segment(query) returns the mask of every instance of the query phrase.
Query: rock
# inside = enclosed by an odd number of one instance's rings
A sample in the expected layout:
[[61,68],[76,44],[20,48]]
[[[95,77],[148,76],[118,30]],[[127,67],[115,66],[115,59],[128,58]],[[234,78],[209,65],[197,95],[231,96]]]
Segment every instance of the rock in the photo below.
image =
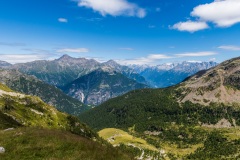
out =
[[13,128],[9,128],[7,129],[3,130],[5,131],[10,131],[15,129]]
[[0,147],[0,154],[5,153],[5,148],[4,147]]

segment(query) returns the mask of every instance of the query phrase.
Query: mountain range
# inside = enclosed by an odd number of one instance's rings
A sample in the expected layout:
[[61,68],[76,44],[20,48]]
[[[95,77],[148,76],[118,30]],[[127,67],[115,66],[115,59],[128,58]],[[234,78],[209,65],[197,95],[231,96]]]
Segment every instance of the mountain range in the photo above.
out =
[[[240,146],[238,133],[240,133],[239,127],[240,123],[240,92],[239,88],[240,76],[240,56],[239,57],[226,61],[211,69],[199,72],[188,78],[183,82],[174,86],[161,89],[141,89],[132,91],[116,98],[111,99],[97,107],[84,113],[79,116],[81,120],[96,130],[101,132],[104,131],[105,135],[110,134],[111,128],[115,128],[123,130],[134,136],[144,138],[149,144],[153,145],[164,153],[165,158],[174,159],[222,159],[226,158],[233,159],[240,156]],[[116,134],[112,134],[112,136],[119,137],[126,146],[128,143],[124,138]],[[108,136],[106,139],[112,138]]]
[[[92,59],[78,58],[74,58],[67,55],[64,55],[58,59],[49,61],[43,60],[19,64],[3,66],[4,68],[13,69],[25,74],[34,76],[44,82],[57,87],[70,96],[88,105],[97,105],[109,99],[123,94],[135,89],[156,87],[161,88],[177,84],[189,76],[190,76],[198,71],[210,68],[217,64],[213,62],[192,63],[188,62],[168,64],[164,64],[156,66],[136,66],[138,65],[127,66],[121,65],[112,60],[102,63],[100,63]],[[104,77],[104,80],[94,78],[96,77]],[[86,86],[91,82],[91,87]],[[115,81],[117,77],[119,81]]]
[[61,88],[64,92],[70,96],[75,98],[86,104],[97,105],[102,103],[111,98],[113,98],[128,92],[129,91],[142,88],[148,88],[148,86],[140,83],[138,83],[134,80],[128,78],[122,74],[118,72],[111,70],[113,71],[105,71],[101,69],[99,69],[92,72],[77,79],[72,82]]
[[[83,59],[75,59],[65,55],[59,59],[51,61],[36,61],[29,64],[3,65],[0,71],[0,144],[6,149],[6,153],[0,155],[0,159],[26,159],[125,159],[240,159],[240,126],[240,57],[229,60],[209,69],[199,71],[195,68],[208,68],[214,64],[205,63],[188,65],[189,61],[174,65],[168,65],[168,70],[180,70],[188,68],[187,72],[193,71],[198,73],[185,78],[181,83],[168,87],[156,89],[149,88],[144,79],[138,72],[146,69],[140,67],[138,71],[135,65],[135,69],[126,66],[122,66],[111,60],[104,63],[99,63],[101,66],[89,71],[85,66],[85,73],[77,78],[73,76],[73,80],[55,86],[49,82],[38,79],[36,75],[43,77],[51,77],[46,68],[52,65],[56,67],[56,63],[62,67],[53,80],[54,84],[63,80],[66,75],[70,75],[75,71],[67,72],[76,64],[81,68],[79,62]],[[30,69],[25,73],[21,73],[22,65],[28,68],[30,64]],[[95,105],[100,104],[96,106],[85,105],[81,102]],[[65,73],[62,78],[58,79],[61,73]],[[44,65],[42,71],[36,69],[41,69],[40,65]],[[38,67],[33,65],[38,62]],[[78,115],[77,118],[71,115]],[[44,66],[45,62],[49,65]]]
[[[45,60],[19,64],[16,64],[9,67],[9,69],[13,69],[25,74],[34,76],[40,80],[49,84],[57,87],[61,89],[71,96],[88,105],[96,105],[101,103],[109,99],[125,93],[134,89],[140,88],[144,88],[148,87],[144,78],[138,74],[134,72],[130,68],[126,66],[122,66],[111,60],[104,63],[100,63],[92,59],[78,58],[73,58],[67,55],[64,55],[58,59],[51,61],[45,61]],[[76,84],[77,82],[86,84],[91,83],[91,88],[82,87],[81,84]],[[102,77],[106,78],[102,81],[100,78],[96,79],[92,76]],[[74,86],[78,86],[78,88],[74,88]],[[91,82],[88,81],[91,79]],[[116,82],[116,78],[118,79]]]
[[144,77],[150,86],[154,87],[155,88],[162,88],[170,86],[175,85],[181,82],[186,78],[202,70],[206,70],[213,67],[217,65],[217,63],[212,61],[208,62],[191,62],[183,61],[185,62],[177,63],[168,63],[155,66],[141,65],[130,65],[129,67],[133,69],[133,71]]

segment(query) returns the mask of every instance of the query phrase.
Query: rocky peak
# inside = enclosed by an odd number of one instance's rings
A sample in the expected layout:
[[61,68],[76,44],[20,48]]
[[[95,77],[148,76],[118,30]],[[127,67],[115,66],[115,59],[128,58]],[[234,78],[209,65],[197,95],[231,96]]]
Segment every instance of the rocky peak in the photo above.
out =
[[120,64],[119,65],[116,61],[112,60],[110,60],[104,63],[103,64],[112,68],[117,68],[121,67]]
[[58,59],[56,60],[60,61],[64,61],[69,60],[75,59],[74,58],[66,54],[65,54]]

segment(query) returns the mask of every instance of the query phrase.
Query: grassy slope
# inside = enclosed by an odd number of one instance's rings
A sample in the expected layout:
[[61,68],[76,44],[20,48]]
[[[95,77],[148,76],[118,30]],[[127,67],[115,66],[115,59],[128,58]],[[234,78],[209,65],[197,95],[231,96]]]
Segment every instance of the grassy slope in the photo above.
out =
[[99,132],[99,136],[106,140],[107,140],[113,145],[118,145],[122,143],[126,145],[131,144],[138,148],[151,150],[156,151],[157,151],[157,148],[152,145],[148,144],[146,141],[146,140],[139,138],[135,137],[124,131],[119,129],[113,128],[107,128],[100,131]]
[[9,131],[0,131],[0,145],[4,147],[7,151],[3,154],[0,154],[0,159],[3,160],[22,159],[20,160],[39,159],[54,159],[73,160],[77,159],[86,160],[128,160],[132,159],[129,155],[125,154],[109,145],[103,145],[97,142],[92,141],[88,139],[65,131],[34,128],[19,128]]
[[[6,153],[0,155],[0,159],[74,159],[93,160],[97,159],[101,160],[108,159],[120,159],[118,160],[127,159],[133,159],[132,155],[124,153],[114,148],[103,140],[94,132],[85,125],[80,122],[76,117],[59,112],[53,107],[46,104],[37,97],[23,95],[12,91],[4,85],[0,84],[0,145],[6,149]],[[5,129],[11,128],[13,127],[17,129],[5,131]]]

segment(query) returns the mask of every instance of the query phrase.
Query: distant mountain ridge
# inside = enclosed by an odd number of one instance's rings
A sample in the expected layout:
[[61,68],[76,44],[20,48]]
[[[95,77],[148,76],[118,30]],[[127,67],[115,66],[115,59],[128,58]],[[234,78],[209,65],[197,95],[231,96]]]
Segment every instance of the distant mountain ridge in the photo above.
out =
[[[187,62],[166,64],[154,66],[146,66],[148,65],[140,66],[135,65],[129,66],[121,65],[112,60],[102,63],[95,61],[97,60],[82,58],[74,58],[67,55],[63,55],[63,56],[57,59],[49,61],[43,60],[25,63],[17,64],[8,67],[17,70],[21,72],[29,75],[33,75],[39,79],[47,83],[55,86],[61,89],[66,93],[71,96],[78,99],[86,104],[99,104],[110,98],[118,96],[134,89],[146,88],[146,86],[150,87],[161,88],[171,86],[179,83],[186,78],[201,70],[207,69],[216,65],[216,62],[205,62],[197,63]],[[93,84],[94,82],[100,85],[99,80],[94,80],[95,77],[92,77],[97,70],[99,71],[101,70],[110,74],[116,72],[122,75],[119,81],[123,81],[124,86],[112,87],[103,89],[99,86],[97,84]],[[86,77],[90,78],[92,85],[91,89],[86,89],[81,85],[75,83],[78,82],[82,84],[87,83]],[[105,77],[104,82],[110,86],[115,85],[110,81],[114,79]],[[135,87],[131,81],[130,83],[129,79],[136,81],[138,87]],[[129,84],[124,83],[129,82]],[[98,95],[98,98],[95,97]],[[78,86],[75,88],[73,87]]]
[[[87,104],[99,104],[108,99],[125,93],[134,89],[145,88],[147,87],[147,83],[143,77],[136,73],[130,68],[126,66],[122,66],[118,64],[112,60],[104,63],[100,63],[92,59],[78,58],[73,58],[67,55],[64,55],[58,59],[51,61],[36,61],[27,63],[15,64],[9,68],[14,69],[29,75],[33,75],[39,79],[47,83],[55,86],[62,89],[69,95]],[[80,87],[82,83],[85,85],[90,82],[86,79],[91,79],[91,85],[90,89]],[[104,89],[102,87],[102,82],[106,84],[108,87]],[[104,75],[106,76],[99,76],[103,79],[95,79],[100,75]],[[118,84],[116,84],[120,82],[125,85],[122,86]],[[117,76],[113,78],[112,74]],[[114,80],[119,77],[118,81]],[[102,71],[101,73],[94,71]],[[80,84],[76,84],[78,81]]]
[[118,72],[111,70],[113,71],[99,69],[92,72],[77,79],[63,87],[62,86],[62,90],[70,96],[71,96],[81,101],[86,104],[98,105],[107,100],[111,98],[113,98],[123,94],[129,91],[142,88],[148,88],[148,86],[137,82],[124,76],[124,75]]
[[26,63],[16,64],[11,67],[12,69],[16,69],[23,73],[36,76],[39,79],[56,86],[62,86],[70,82],[83,75],[87,74],[96,69],[100,67],[100,63],[92,59],[89,60],[84,58],[73,58],[67,55],[64,55],[58,59],[50,61],[42,60],[30,62]]
[[125,67],[121,66],[115,62],[114,61],[110,61],[103,63],[97,62],[96,60],[83,58],[74,58],[67,55],[64,55],[58,59],[50,61],[42,60],[30,62],[26,63],[16,64],[10,67],[10,68],[19,70],[19,71],[24,73],[27,74],[36,76],[39,79],[56,86],[63,86],[84,75],[88,74],[93,71],[99,69],[109,68],[110,70],[114,70],[119,72],[130,78],[134,76],[136,81],[140,80],[139,81],[139,83],[144,83],[146,82],[144,78],[136,73],[132,73],[132,71],[126,65]]
[[0,68],[7,68],[11,66],[13,65],[9,63],[4,61],[0,61]]
[[189,76],[193,75],[199,71],[208,69],[217,65],[217,63],[215,62],[191,62],[183,61],[185,62],[177,63],[168,63],[155,66],[141,65],[130,65],[129,67],[131,68],[145,78],[150,84],[152,86],[156,88],[162,88],[174,85],[179,83]]

